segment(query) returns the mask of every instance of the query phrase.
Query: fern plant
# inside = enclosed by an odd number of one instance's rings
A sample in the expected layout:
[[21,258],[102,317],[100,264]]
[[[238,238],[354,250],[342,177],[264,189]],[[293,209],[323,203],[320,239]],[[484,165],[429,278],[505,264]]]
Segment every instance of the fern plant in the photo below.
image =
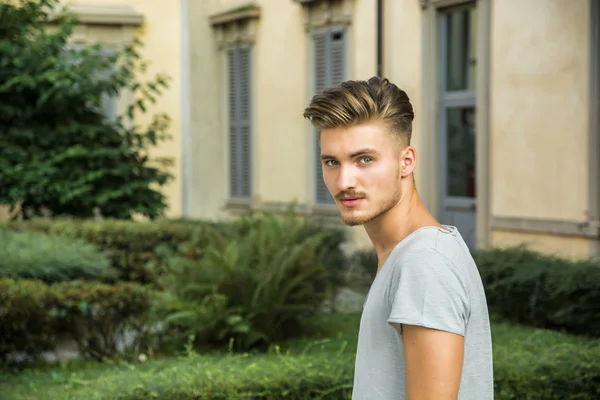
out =
[[[282,218],[273,214],[257,214],[243,218],[224,229],[205,225],[196,238],[182,246],[180,253],[170,252],[164,248],[161,252],[166,272],[161,279],[160,286],[164,288],[155,305],[155,312],[174,332],[186,336],[193,334],[199,344],[224,344],[233,339],[236,349],[247,349],[267,344],[301,333],[301,321],[317,312],[327,293],[329,279],[326,265],[327,239],[338,232],[324,230],[307,235],[307,230],[312,229],[308,222],[289,215]],[[197,248],[194,243],[201,243]]]

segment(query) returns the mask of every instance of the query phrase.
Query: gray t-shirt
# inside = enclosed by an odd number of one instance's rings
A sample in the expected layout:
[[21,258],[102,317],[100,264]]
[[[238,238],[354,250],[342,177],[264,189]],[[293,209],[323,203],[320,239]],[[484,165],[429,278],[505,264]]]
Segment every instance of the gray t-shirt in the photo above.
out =
[[352,400],[406,400],[404,348],[399,324],[419,325],[464,335],[464,360],[458,400],[493,400],[493,370],[491,334],[486,299],[479,272],[468,249],[456,227],[446,226],[447,230],[436,227],[424,227],[412,233],[396,246],[380,270],[372,284],[365,302],[360,324]]

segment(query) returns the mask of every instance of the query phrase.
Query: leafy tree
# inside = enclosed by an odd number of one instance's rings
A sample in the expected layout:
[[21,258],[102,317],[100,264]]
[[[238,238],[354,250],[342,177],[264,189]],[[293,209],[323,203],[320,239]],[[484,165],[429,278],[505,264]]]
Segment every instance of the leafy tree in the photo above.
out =
[[[145,128],[134,122],[168,85],[166,76],[157,75],[152,81],[141,83],[136,78],[147,69],[139,54],[140,41],[115,50],[113,54],[107,54],[98,43],[76,48],[68,42],[78,19],[66,9],[59,9],[60,0],[0,0],[0,204],[10,205],[16,217],[28,218],[43,215],[85,218],[98,214],[111,218],[127,219],[136,214],[154,218],[160,216],[166,207],[165,197],[159,189],[172,178],[167,169],[172,160],[150,158],[149,149],[168,137],[168,115],[156,114]],[[126,114],[110,119],[101,106],[107,97],[121,95],[130,92],[133,100]]]

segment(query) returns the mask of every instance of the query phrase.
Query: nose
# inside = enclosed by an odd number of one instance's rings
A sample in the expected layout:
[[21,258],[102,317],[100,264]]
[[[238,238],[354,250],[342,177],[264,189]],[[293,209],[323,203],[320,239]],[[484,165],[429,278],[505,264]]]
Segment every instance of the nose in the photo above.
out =
[[338,182],[338,186],[340,190],[345,191],[351,189],[356,189],[356,176],[354,168],[348,164],[344,166],[340,166],[339,171]]

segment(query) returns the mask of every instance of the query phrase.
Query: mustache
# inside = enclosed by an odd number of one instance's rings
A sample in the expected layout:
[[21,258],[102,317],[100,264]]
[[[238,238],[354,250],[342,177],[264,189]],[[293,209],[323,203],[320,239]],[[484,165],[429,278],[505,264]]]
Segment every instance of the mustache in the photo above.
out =
[[362,192],[350,191],[343,191],[338,193],[335,197],[337,198],[335,199],[341,200],[345,198],[365,198],[366,194]]

